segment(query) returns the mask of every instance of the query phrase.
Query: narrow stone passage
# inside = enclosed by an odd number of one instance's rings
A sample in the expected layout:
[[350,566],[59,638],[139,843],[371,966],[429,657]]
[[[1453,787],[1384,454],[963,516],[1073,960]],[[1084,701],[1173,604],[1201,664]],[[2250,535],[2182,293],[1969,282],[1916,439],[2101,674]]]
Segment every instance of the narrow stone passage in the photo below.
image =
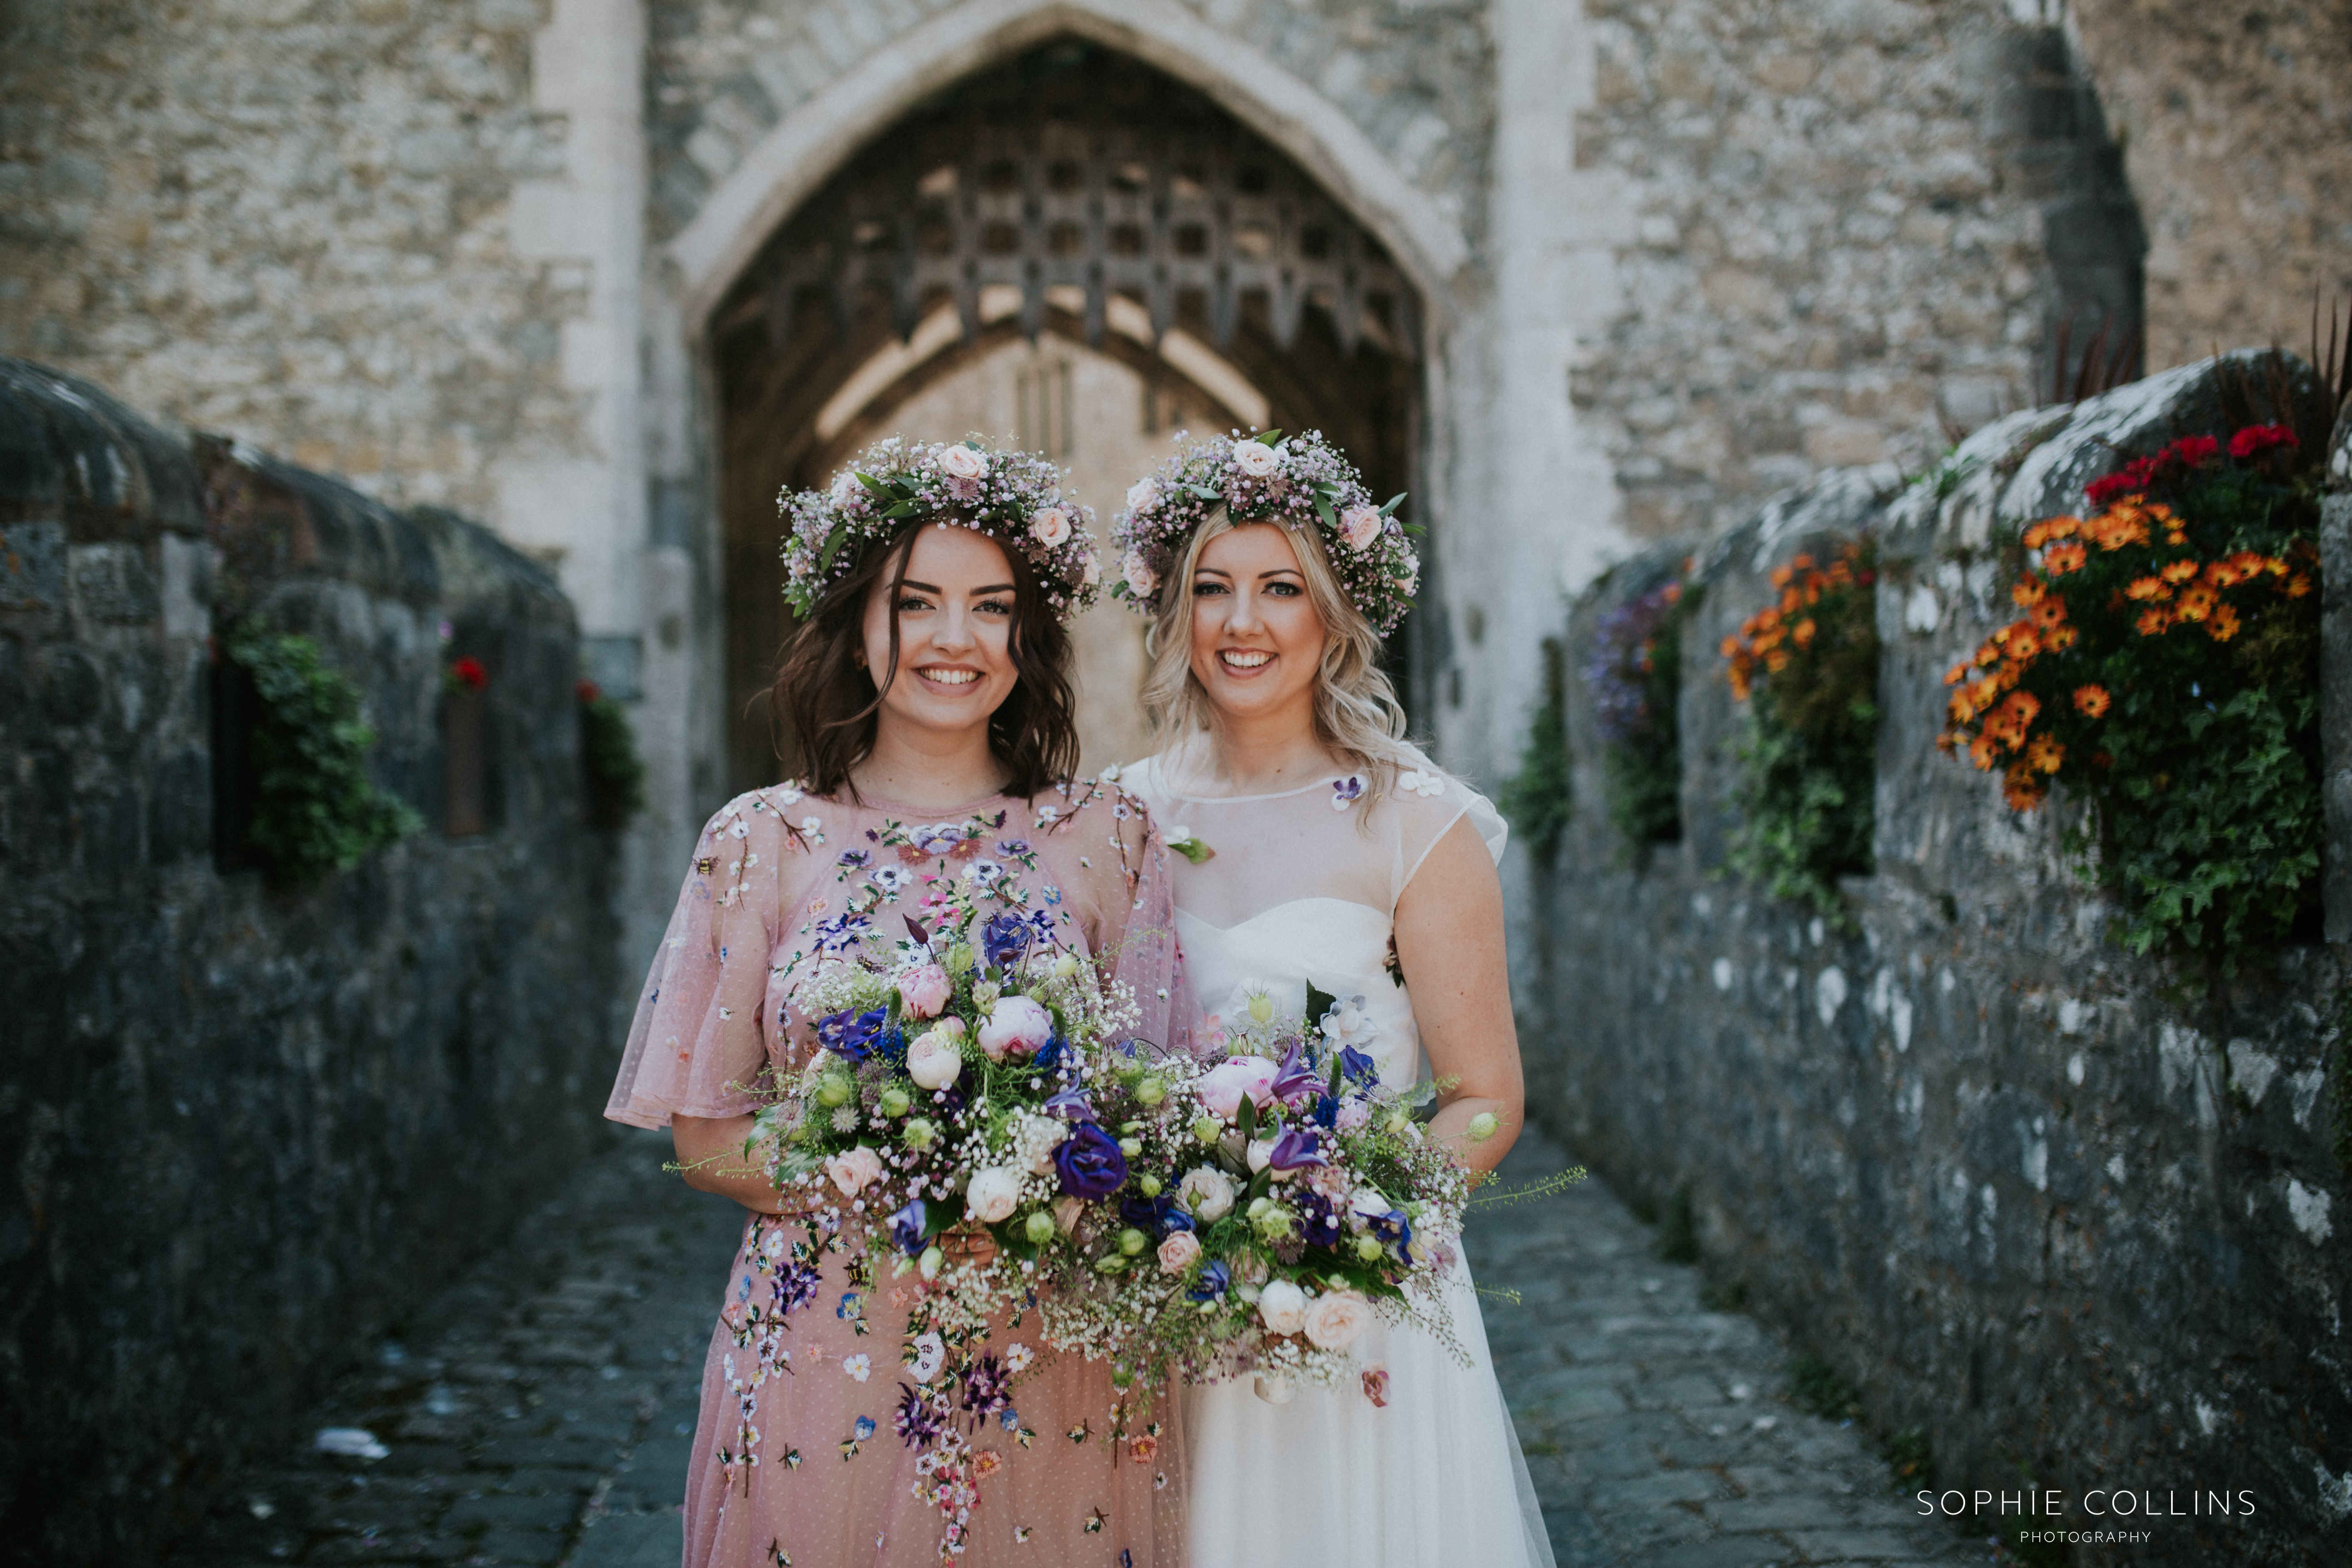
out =
[[[1489,1296],[1483,1315],[1561,1568],[1763,1568],[1769,1564],[1988,1563],[1990,1548],[1920,1521],[1858,1428],[1817,1418],[1788,1402],[1787,1351],[1753,1318],[1703,1307],[1696,1268],[1659,1261],[1656,1237],[1595,1178],[1561,1194],[1477,1210],[1466,1242],[1482,1289],[1517,1293],[1517,1302]],[[1541,1131],[1528,1129],[1504,1164],[1505,1187],[1527,1184],[1571,1164],[1570,1155]]]
[[[566,1564],[570,1568],[674,1568],[700,1366],[739,1212],[663,1173],[667,1137],[619,1131],[509,1243],[446,1289],[325,1398],[290,1451],[256,1464],[221,1494],[205,1528],[167,1560],[171,1568],[257,1568],[265,1564]],[[1988,1549],[1917,1522],[1858,1432],[1803,1414],[1786,1402],[1785,1352],[1754,1320],[1702,1308],[1696,1268],[1657,1262],[1654,1237],[1596,1180],[1559,1195],[1481,1210],[1468,1241],[1482,1285],[1519,1300],[1487,1299],[1486,1322],[1562,1568],[1738,1568],[1837,1563],[1916,1564],[1987,1561]],[[1522,1185],[1570,1163],[1559,1145],[1531,1131],[1506,1163],[1507,1179]],[[333,1426],[365,1428],[390,1452],[375,1459],[318,1454],[312,1434]]]

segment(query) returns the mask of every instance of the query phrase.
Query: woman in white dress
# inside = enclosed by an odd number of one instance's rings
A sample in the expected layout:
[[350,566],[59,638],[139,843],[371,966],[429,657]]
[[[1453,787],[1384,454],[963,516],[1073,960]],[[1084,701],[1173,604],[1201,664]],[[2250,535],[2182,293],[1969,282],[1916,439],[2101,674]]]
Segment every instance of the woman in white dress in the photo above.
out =
[[[1381,637],[1404,613],[1419,566],[1407,534],[1368,497],[1346,459],[1310,433],[1281,443],[1271,434],[1194,447],[1130,490],[1117,532],[1127,548],[1120,595],[1155,618],[1147,699],[1166,746],[1122,775],[1192,860],[1174,868],[1179,945],[1202,1005],[1228,1011],[1265,988],[1284,1011],[1303,1010],[1307,984],[1361,1006],[1382,1081],[1452,1080],[1429,1129],[1473,1168],[1492,1169],[1521,1124],[1524,1091],[1508,989],[1497,859],[1506,832],[1493,807],[1402,741],[1403,715],[1378,663]],[[1196,1389],[1186,1402],[1193,1563],[1201,1568],[1550,1566],[1552,1556],[1489,1355],[1466,1261],[1456,1260],[1447,1292],[1461,1357],[1419,1329],[1379,1327],[1358,1345],[1362,1387],[1288,1390],[1241,1381]]]

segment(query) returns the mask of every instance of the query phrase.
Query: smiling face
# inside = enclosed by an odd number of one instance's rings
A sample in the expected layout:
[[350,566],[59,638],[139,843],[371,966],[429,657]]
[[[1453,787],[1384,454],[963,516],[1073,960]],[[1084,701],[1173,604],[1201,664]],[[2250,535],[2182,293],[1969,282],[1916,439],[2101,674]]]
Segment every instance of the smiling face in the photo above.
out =
[[1210,539],[1200,550],[1191,584],[1191,668],[1213,704],[1227,717],[1264,721],[1295,712],[1301,726],[1311,726],[1315,686],[1327,638],[1325,623],[1314,605],[1287,531],[1276,524],[1257,523],[1236,527]]
[[[943,735],[982,728],[1013,691],[1018,678],[1011,652],[1015,601],[1013,573],[999,544],[966,527],[924,527],[915,533],[894,605],[892,569],[881,572],[867,595],[861,628],[866,668],[884,689],[877,721],[882,726],[905,725]],[[896,671],[892,676],[891,636],[894,607],[899,638]]]

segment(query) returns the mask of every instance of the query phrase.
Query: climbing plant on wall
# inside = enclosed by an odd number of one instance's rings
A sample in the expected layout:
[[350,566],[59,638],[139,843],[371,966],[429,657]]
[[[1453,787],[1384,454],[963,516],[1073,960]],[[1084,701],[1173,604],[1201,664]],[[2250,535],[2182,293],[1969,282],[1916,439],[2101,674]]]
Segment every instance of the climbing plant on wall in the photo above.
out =
[[583,679],[577,683],[576,693],[580,707],[581,742],[585,814],[591,826],[604,832],[619,831],[645,805],[644,769],[635,749],[632,727],[619,701],[603,693],[595,682]]
[[[1600,620],[1583,674],[1594,702],[1597,729],[1603,742],[1604,782],[1611,820],[1636,851],[1653,844],[1680,840],[1682,773],[1679,723],[1680,636],[1683,624],[1698,598],[1678,576],[1622,604]],[[1685,559],[1680,570],[1686,574],[1692,563]]]
[[361,693],[351,679],[323,664],[318,644],[307,637],[270,633],[248,622],[231,634],[224,652],[251,680],[254,700],[246,739],[253,797],[243,847],[274,881],[300,884],[355,864],[368,853],[422,828],[422,818],[407,804],[376,788],[366,771],[365,757],[376,736],[362,716]]
[[1876,547],[1864,538],[1843,544],[1825,564],[1802,552],[1769,574],[1778,601],[1753,615],[1721,647],[1729,684],[1747,711],[1738,752],[1740,772],[1735,797],[1739,821],[1729,841],[1727,859],[1732,870],[1762,883],[1773,896],[1804,900],[1829,916],[1842,915],[1836,879],[1872,870],[1879,645],[1875,626]]
[[2067,829],[2066,845],[2124,910],[2118,938],[2136,952],[2168,947],[2207,952],[2231,966],[2245,951],[2316,931],[2323,821],[2319,742],[2318,467],[2310,443],[2284,423],[2183,437],[2091,483],[2089,516],[2047,518],[2024,531],[2012,600],[2021,614],[1948,673],[1949,724],[1938,744],[2001,776],[2007,804],[2031,813],[2060,784],[2090,809]]

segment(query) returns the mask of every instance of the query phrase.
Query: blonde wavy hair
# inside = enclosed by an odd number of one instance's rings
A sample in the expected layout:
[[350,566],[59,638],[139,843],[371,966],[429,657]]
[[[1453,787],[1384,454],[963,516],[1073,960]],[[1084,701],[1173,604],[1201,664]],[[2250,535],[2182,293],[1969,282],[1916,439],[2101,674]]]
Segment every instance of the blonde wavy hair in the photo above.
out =
[[[1399,771],[1419,765],[1406,741],[1407,718],[1389,677],[1379,668],[1383,644],[1372,623],[1352,604],[1330,565],[1318,529],[1282,528],[1296,555],[1309,597],[1327,631],[1314,690],[1313,721],[1317,739],[1365,777],[1367,807],[1388,796]],[[1235,523],[1221,505],[1209,513],[1175,564],[1145,644],[1150,666],[1141,691],[1158,751],[1215,728],[1215,709],[1191,667],[1192,581],[1204,549],[1214,539],[1239,527],[1279,524]]]

